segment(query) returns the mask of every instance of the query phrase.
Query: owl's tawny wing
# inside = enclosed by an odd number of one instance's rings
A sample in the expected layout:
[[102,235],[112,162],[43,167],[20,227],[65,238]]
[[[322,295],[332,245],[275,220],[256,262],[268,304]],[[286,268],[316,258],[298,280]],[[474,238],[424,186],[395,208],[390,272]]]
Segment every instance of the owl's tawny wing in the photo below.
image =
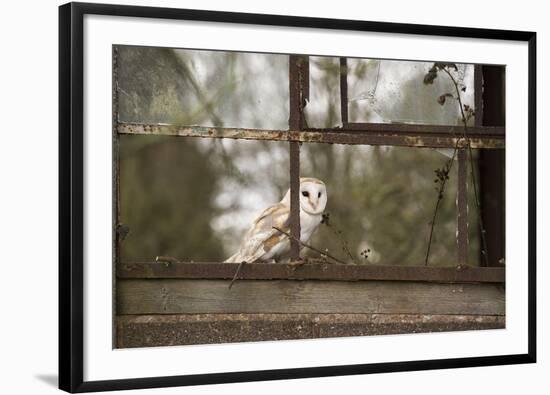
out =
[[251,263],[260,260],[265,256],[279,243],[285,240],[286,236],[272,227],[276,227],[286,232],[289,232],[289,207],[281,203],[277,203],[263,211],[254,221],[251,227],[245,235],[241,244],[238,252],[224,262],[246,262]]

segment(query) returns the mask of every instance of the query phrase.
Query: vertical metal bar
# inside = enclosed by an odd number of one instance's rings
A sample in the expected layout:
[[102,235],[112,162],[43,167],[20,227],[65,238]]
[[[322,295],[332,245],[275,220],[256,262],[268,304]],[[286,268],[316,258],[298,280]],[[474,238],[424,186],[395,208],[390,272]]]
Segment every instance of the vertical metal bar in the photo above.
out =
[[474,67],[474,98],[475,122],[475,126],[483,126],[483,82],[482,65],[476,64]]
[[[466,265],[468,261],[468,251],[469,247],[468,232],[468,190],[467,186],[468,182],[467,172],[468,168],[468,152],[464,149],[458,150],[458,179],[457,198],[456,202],[457,206],[457,233],[458,263],[461,265]],[[483,95],[482,97],[483,84],[481,70],[481,65],[474,65],[474,97],[475,119],[475,126],[481,126],[483,115]]]
[[301,56],[300,71],[300,79],[301,101],[300,113],[301,115],[301,122],[300,129],[304,129],[307,128],[307,124],[303,110],[305,107],[309,99],[310,91],[309,68],[309,56]]
[[[484,108],[483,97],[483,84],[482,65],[476,64],[474,67],[474,104],[475,116],[474,118],[475,126],[483,126],[483,112]],[[480,254],[480,260],[479,262],[480,266],[484,265],[485,259],[485,255],[488,252],[483,249],[486,247],[483,242],[484,235],[482,235],[480,230],[479,236]],[[482,221],[484,222],[483,218],[478,218],[478,221]],[[474,204],[481,204],[481,200],[480,202],[474,202]],[[476,171],[476,169],[472,169],[472,171]],[[478,197],[480,201],[482,197]],[[476,177],[479,179],[482,177]]]
[[460,149],[458,152],[458,181],[456,205],[457,205],[457,233],[456,235],[458,251],[458,265],[466,265],[468,262],[468,246],[469,242],[468,235],[468,200],[467,185],[468,181],[467,172],[468,167],[467,158],[467,149]]
[[[482,209],[482,217],[486,233],[487,252],[489,260],[489,266],[498,266],[501,259],[505,258],[505,149],[497,150],[480,150],[479,161],[480,198]],[[480,121],[482,126],[505,126],[505,68],[501,66],[483,65],[477,71],[481,76],[477,78],[482,80],[482,115]]]
[[343,57],[340,60],[340,95],[341,117],[343,126],[349,122],[348,117],[348,98],[347,71],[347,58]]
[[112,264],[112,347],[117,348],[116,321],[116,267],[120,260],[120,241],[121,237],[119,232],[120,218],[120,184],[119,180],[120,174],[120,164],[119,153],[120,145],[117,129],[119,119],[118,72],[118,47],[113,45],[112,50],[112,159],[112,186],[113,190],[112,213],[112,255],[113,259]]
[[[458,212],[457,219],[457,230],[458,260],[459,264],[464,265],[468,263],[468,258],[469,242],[468,238],[469,234],[468,213],[468,152],[463,149],[458,151],[458,177],[457,208]],[[483,108],[482,92],[483,88],[481,69],[481,65],[474,65],[474,92],[475,126],[482,126]]]
[[[309,63],[308,58],[293,55],[289,55],[289,130],[301,130],[304,126],[303,108],[309,91]],[[290,142],[290,188],[291,192],[290,223],[290,234],[298,240],[301,234],[300,223],[299,197],[300,179],[300,146],[298,142]],[[300,245],[296,240],[291,240],[291,259],[295,260],[299,259]]]
[[[293,237],[299,239],[301,235],[299,199],[300,182],[299,177],[300,155],[300,150],[299,143],[295,142],[290,142],[290,187],[291,191],[290,222],[290,232]],[[299,259],[300,251],[300,244],[295,239],[291,239],[291,259],[295,260]]]

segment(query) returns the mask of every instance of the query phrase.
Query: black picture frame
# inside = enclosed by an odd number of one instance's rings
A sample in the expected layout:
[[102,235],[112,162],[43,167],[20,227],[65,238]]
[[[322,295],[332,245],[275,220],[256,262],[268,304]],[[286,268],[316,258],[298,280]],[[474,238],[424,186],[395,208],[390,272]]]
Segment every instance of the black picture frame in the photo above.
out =
[[[59,388],[69,392],[85,392],[210,384],[393,372],[530,363],[536,362],[536,33],[532,32],[374,22],[242,13],[84,3],[69,3],[59,7]],[[436,36],[519,41],[528,43],[528,186],[528,227],[529,231],[528,272],[528,353],[522,354],[365,364],[207,374],[200,374],[98,381],[84,381],[83,374],[83,288],[84,280],[83,263],[84,203],[83,186],[84,182],[83,155],[84,149],[83,126],[83,55],[84,45],[83,18],[87,14],[212,22],[223,22],[290,27],[299,27]]]

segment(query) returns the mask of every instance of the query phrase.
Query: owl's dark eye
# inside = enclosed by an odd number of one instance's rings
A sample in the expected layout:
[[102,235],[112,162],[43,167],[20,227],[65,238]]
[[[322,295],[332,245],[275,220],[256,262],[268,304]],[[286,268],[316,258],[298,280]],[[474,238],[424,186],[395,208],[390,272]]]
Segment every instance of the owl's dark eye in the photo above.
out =
[[318,193],[318,198],[322,197],[321,196],[321,192]]
[[302,194],[304,197],[309,197],[309,192],[307,191],[303,191]]

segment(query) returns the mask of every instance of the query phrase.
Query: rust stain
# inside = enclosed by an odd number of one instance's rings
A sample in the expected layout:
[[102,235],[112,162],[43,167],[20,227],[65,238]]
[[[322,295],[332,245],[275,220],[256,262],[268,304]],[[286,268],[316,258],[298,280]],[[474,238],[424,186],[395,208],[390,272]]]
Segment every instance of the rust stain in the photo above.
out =
[[[412,132],[406,133],[401,131],[393,133],[386,131],[382,132],[370,130],[321,129],[295,130],[267,130],[228,128],[210,128],[194,126],[182,126],[163,124],[141,124],[118,122],[117,128],[118,134],[142,134],[173,135],[185,137],[226,138],[238,139],[257,140],[284,141],[314,143],[343,144],[406,146],[415,147],[448,148],[467,148],[467,142],[464,138],[449,134],[419,133]],[[504,134],[499,135],[495,134],[484,136],[475,133],[474,137],[469,137],[471,148],[500,149],[506,148]]]

